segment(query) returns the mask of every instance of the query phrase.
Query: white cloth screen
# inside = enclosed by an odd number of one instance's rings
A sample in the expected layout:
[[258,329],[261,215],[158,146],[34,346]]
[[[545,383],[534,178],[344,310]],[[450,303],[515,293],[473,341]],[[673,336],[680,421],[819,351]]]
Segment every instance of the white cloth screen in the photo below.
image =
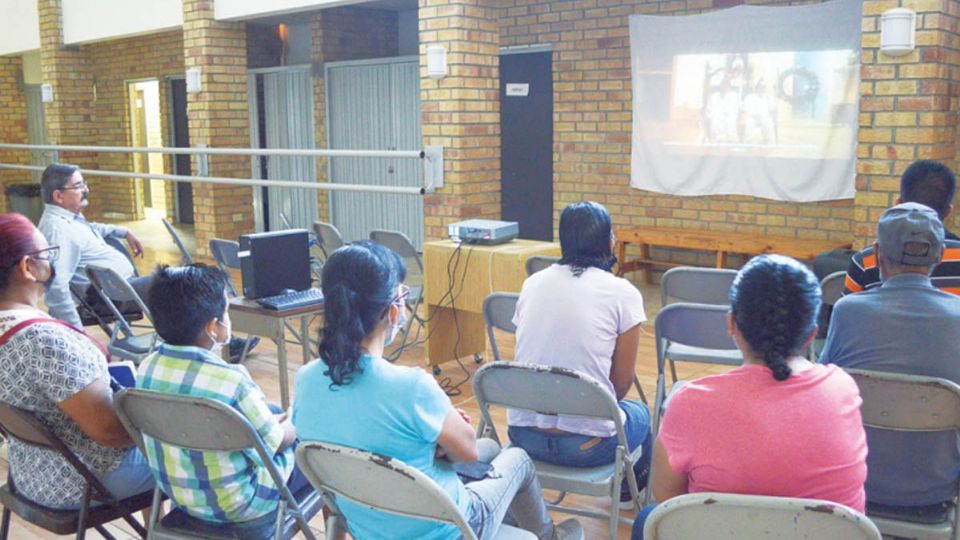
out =
[[789,7],[742,6],[693,16],[662,16],[636,15],[629,17],[633,90],[631,185],[635,188],[677,195],[739,194],[786,201],[817,201],[854,197],[859,94],[861,0],[835,0],[826,3]]

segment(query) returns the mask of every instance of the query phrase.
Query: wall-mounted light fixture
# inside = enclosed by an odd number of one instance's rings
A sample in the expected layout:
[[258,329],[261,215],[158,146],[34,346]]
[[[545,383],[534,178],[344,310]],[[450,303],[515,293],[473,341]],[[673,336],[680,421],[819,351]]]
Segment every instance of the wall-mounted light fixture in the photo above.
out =
[[41,103],[52,103],[54,100],[54,96],[53,89],[51,84],[42,84],[40,89],[41,91]]
[[448,74],[447,57],[447,52],[444,46],[437,45],[427,46],[427,75],[432,79],[441,79]]
[[185,77],[185,81],[186,91],[189,93],[197,93],[201,91],[201,71],[199,67],[193,67],[186,70]]
[[880,22],[881,28],[881,44],[880,51],[889,56],[901,56],[913,51],[915,47],[916,19],[916,14],[913,10],[905,8],[894,8],[886,11],[882,14]]

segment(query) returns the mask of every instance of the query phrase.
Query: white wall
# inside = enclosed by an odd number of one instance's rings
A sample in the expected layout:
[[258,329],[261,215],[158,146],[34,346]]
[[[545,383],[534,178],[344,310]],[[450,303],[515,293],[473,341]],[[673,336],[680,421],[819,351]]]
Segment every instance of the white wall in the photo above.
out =
[[365,0],[273,0],[269,1],[259,0],[214,0],[215,18],[219,20],[228,20],[243,19],[319,9],[337,6],[361,3]]
[[38,50],[40,46],[38,4],[37,0],[2,0],[0,10],[0,55],[6,55],[34,50]]
[[183,22],[182,0],[62,0],[65,44],[77,44],[113,38],[149,33],[181,27]]

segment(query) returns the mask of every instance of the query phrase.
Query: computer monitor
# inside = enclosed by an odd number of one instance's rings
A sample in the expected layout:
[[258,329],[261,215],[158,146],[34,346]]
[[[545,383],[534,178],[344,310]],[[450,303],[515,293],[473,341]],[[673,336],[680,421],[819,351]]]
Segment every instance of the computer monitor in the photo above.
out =
[[242,235],[239,240],[239,255],[241,271],[243,295],[248,298],[259,298],[277,295],[288,289],[299,291],[309,289],[312,284],[309,255],[309,240],[308,231],[301,229],[288,230]]

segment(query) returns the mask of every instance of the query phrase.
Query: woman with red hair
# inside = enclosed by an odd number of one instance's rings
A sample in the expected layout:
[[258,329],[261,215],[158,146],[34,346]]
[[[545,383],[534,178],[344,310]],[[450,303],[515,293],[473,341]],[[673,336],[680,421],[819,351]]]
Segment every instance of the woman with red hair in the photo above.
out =
[[[2,214],[0,218],[0,402],[33,412],[62,440],[118,499],[153,489],[153,479],[146,461],[133,444],[114,411],[106,356],[104,347],[79,329],[52,318],[39,309],[39,303],[55,274],[52,264],[59,254],[59,246],[50,246],[44,237],[28,219],[18,214]],[[81,504],[85,483],[82,477],[59,453],[33,446],[11,437],[9,452],[10,473],[18,492],[41,505],[59,509],[77,509]]]

